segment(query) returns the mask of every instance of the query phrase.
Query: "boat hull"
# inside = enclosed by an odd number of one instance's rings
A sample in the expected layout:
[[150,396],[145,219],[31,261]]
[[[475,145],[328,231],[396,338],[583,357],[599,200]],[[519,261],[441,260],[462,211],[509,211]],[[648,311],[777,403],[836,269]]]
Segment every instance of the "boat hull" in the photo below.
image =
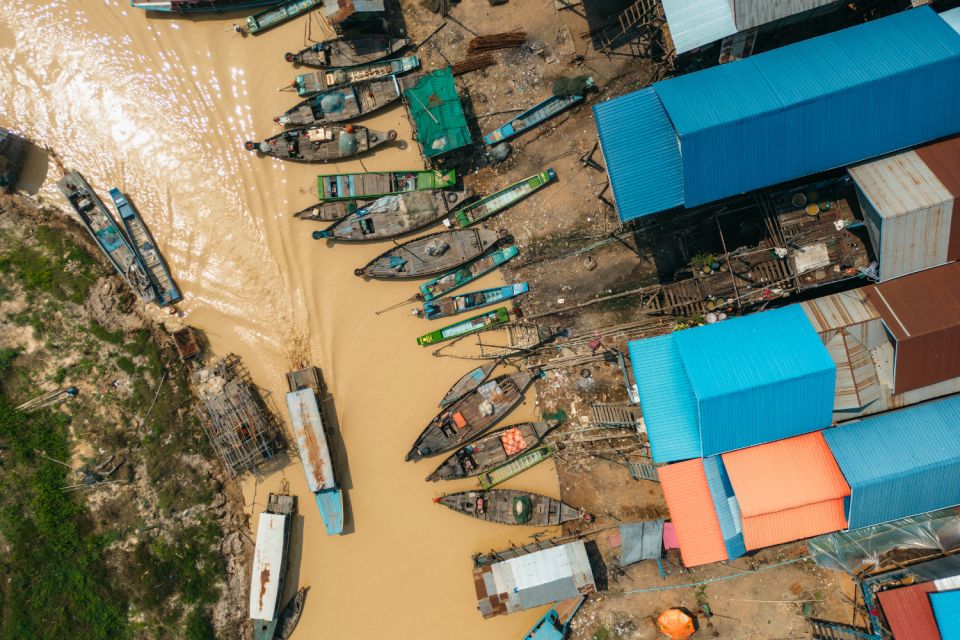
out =
[[551,167],[540,173],[513,184],[502,190],[468,205],[462,209],[451,219],[451,223],[460,228],[465,228],[479,223],[511,207],[553,181],[558,177]]
[[283,23],[313,9],[323,5],[323,0],[288,0],[246,18],[247,30],[252,34],[256,34]]
[[305,163],[318,163],[335,162],[367,153],[380,146],[396,139],[397,133],[392,130],[385,132],[371,130],[365,127],[350,125],[324,125],[312,127],[293,128],[259,142],[248,141],[244,146],[249,150],[256,151],[258,156],[269,156],[284,160]]
[[515,117],[494,131],[484,136],[484,142],[491,146],[508,140],[534,128],[585,100],[585,96],[580,95],[572,96],[552,96],[528,110]]
[[279,0],[201,0],[193,2],[172,0],[166,1],[144,0],[131,0],[130,6],[152,12],[186,14],[222,13],[254,9],[276,4]]
[[382,78],[392,75],[399,75],[418,68],[420,64],[418,56],[407,57],[345,67],[331,67],[324,71],[312,72],[298,75],[291,86],[296,89],[299,96],[306,98],[326,90],[352,83]]
[[316,502],[325,528],[328,535],[340,535],[343,533],[344,517],[344,509],[342,492],[340,488],[335,488],[321,491],[316,493]]
[[285,126],[308,126],[321,123],[329,123],[346,122],[370,114],[400,99],[401,88],[395,75],[384,78],[349,84],[318,93],[302,101],[279,116],[274,120],[279,124]]
[[424,303],[422,307],[423,316],[427,319],[437,319],[456,315],[502,302],[524,294],[528,291],[528,283],[519,283],[512,285],[488,289],[446,297]]
[[356,38],[331,40],[305,48],[298,52],[285,54],[285,59],[295,65],[301,65],[318,68],[344,67],[373,62],[398,52],[410,43],[410,38],[390,38],[386,36],[361,36]]
[[448,188],[456,184],[457,178],[454,170],[441,172],[437,171],[411,170],[411,171],[376,172],[322,175],[318,176],[318,189],[319,199],[325,202],[362,199],[370,200],[411,191],[421,191]]
[[425,278],[457,268],[480,257],[499,243],[499,237],[495,231],[484,229],[469,229],[434,233],[406,242],[382,254],[360,269],[354,270],[357,276],[379,279],[402,279]]
[[421,346],[428,346],[506,324],[510,321],[509,313],[505,307],[501,307],[495,310],[487,312],[420,336],[416,342]]
[[495,360],[472,370],[460,378],[448,391],[441,400],[438,406],[443,409],[448,406],[476,388],[488,379],[493,371],[501,361]]
[[446,495],[436,501],[461,514],[488,522],[510,525],[533,526],[557,526],[564,523],[580,519],[583,515],[581,511],[573,507],[551,497],[533,493],[506,489],[493,489],[478,491],[467,491]]
[[452,480],[476,476],[495,470],[533,450],[540,445],[547,433],[557,426],[558,420],[546,422],[530,422],[507,426],[490,432],[457,450],[442,462],[435,471],[427,477],[427,481]]
[[542,445],[521,454],[486,472],[479,475],[480,486],[484,489],[490,489],[529,469],[546,460],[556,452],[556,448],[550,445]]
[[515,246],[509,246],[495,251],[456,270],[450,271],[420,286],[420,292],[424,301],[430,301],[447,294],[481,277],[492,270],[497,268],[518,255],[519,251]]
[[313,232],[313,238],[344,242],[360,242],[375,241],[403,236],[435,224],[461,203],[465,196],[464,192],[424,191],[414,191],[382,197],[337,220],[325,230]]

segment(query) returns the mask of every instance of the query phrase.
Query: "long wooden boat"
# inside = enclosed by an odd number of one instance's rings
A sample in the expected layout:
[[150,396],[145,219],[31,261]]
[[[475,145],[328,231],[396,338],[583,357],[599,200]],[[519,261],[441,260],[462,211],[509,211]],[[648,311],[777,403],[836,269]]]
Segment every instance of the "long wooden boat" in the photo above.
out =
[[465,228],[478,223],[510,207],[556,179],[556,173],[551,167],[544,171],[513,184],[498,192],[465,206],[452,217],[451,222],[456,227]]
[[528,283],[519,283],[512,285],[492,288],[440,298],[424,303],[422,309],[422,317],[429,319],[436,319],[455,315],[505,301],[526,293],[528,289]]
[[355,200],[340,200],[342,201],[322,202],[314,204],[292,214],[292,216],[302,220],[325,222],[333,222],[355,211],[359,207],[369,203],[371,201]]
[[367,115],[398,100],[402,92],[401,84],[395,75],[382,78],[354,83],[320,92],[300,102],[273,120],[279,124],[285,126],[306,126],[322,122],[327,123],[344,122]]
[[247,31],[252,34],[256,34],[266,30],[323,5],[323,0],[288,0],[257,13],[246,18]]
[[520,251],[514,246],[507,246],[492,252],[462,267],[439,276],[420,286],[420,293],[425,301],[431,301],[473,281],[502,265],[517,255]]
[[281,611],[279,606],[287,567],[290,534],[294,517],[296,513],[296,496],[270,493],[266,510],[260,514],[253,560],[249,600],[249,615],[253,622],[253,640],[273,640]]
[[498,308],[428,333],[417,338],[417,343],[421,346],[428,346],[503,325],[509,323],[510,319],[509,313],[505,307]]
[[309,490],[313,493],[328,535],[338,535],[343,532],[344,510],[342,491],[338,483],[329,444],[328,434],[319,399],[320,389],[320,376],[315,366],[287,373],[289,391],[286,395],[286,402]]
[[406,279],[427,277],[453,269],[474,260],[496,246],[500,239],[496,231],[480,228],[439,232],[417,238],[398,245],[370,261],[366,266],[355,270],[355,275],[368,278],[389,279]]
[[497,468],[536,448],[547,434],[558,425],[560,421],[552,420],[543,422],[527,422],[500,428],[490,432],[456,450],[449,456],[427,477],[427,481],[454,480],[479,475]]
[[130,0],[130,7],[156,12],[190,14],[215,13],[246,10],[277,4],[281,0]]
[[491,490],[474,490],[448,494],[435,501],[455,511],[484,521],[511,525],[542,526],[556,526],[583,518],[588,522],[592,521],[592,517],[578,509],[556,499],[536,493],[507,489],[493,489]]
[[297,593],[284,608],[278,621],[274,637],[279,640],[287,640],[292,634],[298,623],[301,616],[308,587],[304,587],[299,589]]
[[584,595],[561,601],[555,604],[531,629],[522,640],[565,640],[570,629],[572,620],[588,597]]
[[[584,101],[585,95],[559,96],[553,95],[516,116],[492,132],[484,136],[484,142],[488,145],[493,145],[505,141],[523,133],[554,117],[569,108]],[[592,78],[588,83],[588,87],[593,85]]]
[[557,450],[556,446],[549,444],[542,444],[491,470],[480,474],[479,479],[481,488],[490,489],[529,469],[552,456]]
[[260,142],[248,141],[244,144],[247,150],[256,151],[258,155],[268,155],[281,159],[307,163],[333,162],[363,154],[383,144],[396,139],[398,133],[393,130],[385,132],[375,131],[359,125],[324,125],[289,129]]
[[296,53],[286,53],[284,57],[286,61],[294,64],[319,68],[352,66],[372,62],[394,54],[410,44],[410,38],[391,38],[385,35],[367,35],[343,39],[338,39],[317,43]]
[[313,232],[312,238],[352,242],[388,239],[411,233],[440,221],[458,206],[465,197],[464,192],[442,191],[413,191],[381,197],[341,218],[324,230]]
[[441,408],[445,408],[465,395],[475,389],[489,378],[495,368],[503,362],[497,359],[473,369],[460,378],[447,392],[441,400],[438,406]]
[[136,209],[126,198],[119,189],[113,188],[109,193],[119,214],[133,249],[146,269],[147,275],[156,295],[155,301],[161,308],[177,302],[181,300],[182,296],[174,281],[166,263],[160,253],[155,240]]
[[128,283],[143,302],[152,302],[156,295],[145,268],[119,228],[113,217],[97,195],[79,172],[70,171],[56,185],[68,201],[95,242],[101,249],[115,269]]
[[329,68],[323,71],[312,72],[298,75],[290,86],[302,97],[308,97],[320,92],[347,84],[381,78],[391,75],[399,75],[415,69],[421,65],[417,55],[400,58],[344,67]]
[[501,375],[487,381],[440,412],[427,426],[419,436],[406,456],[406,460],[413,461],[451,451],[479,437],[503,418],[522,402],[525,392],[540,374],[538,370]]
[[403,192],[433,190],[451,187],[456,184],[457,179],[455,170],[442,171],[432,170],[412,170],[408,171],[376,172],[321,175],[318,178],[318,196],[321,201],[360,199],[374,199]]

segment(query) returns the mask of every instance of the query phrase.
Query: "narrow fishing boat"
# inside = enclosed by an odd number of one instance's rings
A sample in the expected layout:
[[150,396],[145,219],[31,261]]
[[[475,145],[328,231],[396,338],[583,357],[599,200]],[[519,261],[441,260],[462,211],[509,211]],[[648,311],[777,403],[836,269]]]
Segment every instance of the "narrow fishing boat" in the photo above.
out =
[[202,13],[213,13],[246,10],[277,4],[282,0],[130,0],[130,7],[158,12],[187,14]]
[[495,368],[502,363],[503,360],[497,359],[473,369],[460,378],[448,391],[441,400],[439,404],[439,408],[445,408],[468,393],[472,391],[489,378]]
[[323,202],[312,205],[292,214],[292,216],[302,220],[325,222],[333,222],[354,211],[370,201],[350,200],[341,200],[343,201]]
[[501,375],[487,381],[439,413],[422,432],[406,456],[406,461],[414,461],[455,449],[479,437],[521,403],[526,391],[541,374],[540,370],[533,370]]
[[[279,124],[285,126],[305,126],[322,122],[331,123],[348,121],[371,113],[398,100],[402,92],[401,84],[396,76],[392,75],[382,78],[354,83],[320,92],[300,102],[273,120]],[[403,79],[405,89],[406,81],[413,76],[408,76]]]
[[437,232],[398,245],[370,261],[366,266],[355,270],[355,275],[367,278],[390,279],[404,279],[428,277],[457,267],[479,257],[497,245],[501,240],[493,230],[472,228],[463,230]]
[[493,288],[436,299],[429,302],[425,302],[422,307],[422,317],[429,319],[436,319],[454,315],[493,304],[499,303],[526,293],[528,289],[528,283],[519,283],[512,285]]
[[455,170],[442,171],[430,170],[412,170],[410,171],[375,172],[323,175],[318,176],[318,196],[321,201],[356,199],[373,199],[388,195],[412,191],[434,190],[451,187],[456,183],[457,179]]
[[500,191],[470,204],[463,208],[450,220],[455,227],[466,228],[509,208],[557,178],[556,173],[551,167],[544,171],[511,185]]
[[496,468],[537,447],[548,433],[561,423],[557,419],[543,422],[528,422],[504,427],[490,432],[458,449],[448,457],[427,477],[427,481],[452,480],[476,476]]
[[299,589],[297,593],[284,608],[279,619],[275,633],[275,638],[281,640],[287,640],[292,634],[297,625],[302,614],[306,593],[309,587],[304,587]]
[[351,66],[334,68],[330,68],[324,71],[312,72],[298,75],[291,85],[301,97],[308,97],[325,90],[347,84],[368,80],[376,79],[392,75],[399,75],[415,69],[421,65],[418,56],[409,56],[401,58]]
[[505,307],[495,309],[423,335],[416,339],[419,346],[427,346],[507,324],[510,320],[509,313]]
[[363,154],[385,143],[396,139],[398,133],[393,130],[385,132],[375,131],[359,125],[348,124],[344,126],[336,125],[321,125],[290,129],[259,142],[247,141],[244,146],[248,150],[255,150],[258,155],[268,155],[281,159],[309,163],[316,163],[337,161]]
[[490,489],[529,469],[552,456],[557,450],[556,446],[549,444],[543,444],[521,454],[509,461],[489,471],[480,474],[479,478],[480,486],[484,489]]
[[122,193],[119,189],[113,188],[109,193],[120,216],[128,237],[135,252],[146,269],[146,273],[148,277],[156,295],[155,301],[161,308],[177,302],[181,300],[181,294],[173,279],[166,263],[160,253],[155,241],[138,212]]
[[[488,145],[493,145],[507,140],[523,133],[554,117],[569,108],[584,101],[585,97],[583,93],[563,96],[553,95],[513,118],[492,132],[484,136],[484,142]],[[593,80],[587,78],[584,89],[588,89],[593,86]]]
[[379,240],[397,237],[413,232],[438,222],[456,208],[465,197],[464,192],[441,191],[413,191],[381,197],[366,205],[339,219],[326,229],[313,232],[312,237],[317,240],[324,239],[350,242]]
[[95,242],[107,257],[116,270],[128,283],[143,302],[152,302],[156,296],[145,269],[133,249],[129,244],[107,208],[79,172],[73,171],[66,174],[56,185],[68,201]]
[[328,435],[319,400],[320,378],[318,370],[312,366],[301,370],[289,372],[287,376],[289,391],[286,395],[286,402],[309,490],[314,494],[326,530],[328,535],[338,535],[343,532],[344,512],[342,491],[337,482],[329,444]]
[[542,526],[557,526],[567,522],[583,519],[589,524],[593,520],[592,516],[559,500],[535,493],[506,489],[494,489],[490,490],[474,490],[448,494],[434,501],[467,516],[490,522],[513,525]]
[[523,640],[565,640],[570,629],[572,620],[587,598],[587,596],[578,596],[557,603],[538,621],[524,637]]
[[297,53],[286,53],[283,58],[290,63],[320,68],[335,67],[343,67],[373,62],[398,52],[410,43],[410,38],[391,38],[385,35],[365,35],[344,39],[337,39],[318,43],[303,49]]
[[253,640],[273,640],[280,612],[279,607],[287,565],[290,533],[294,516],[296,512],[296,496],[270,493],[266,510],[260,514],[259,519],[253,561],[249,601],[250,618],[253,622]]
[[514,246],[508,246],[497,250],[456,270],[444,274],[420,286],[420,292],[424,301],[430,301],[446,294],[484,275],[490,271],[499,267],[517,255],[520,251]]
[[323,7],[323,0],[288,0],[246,18],[247,31],[252,34],[257,34],[318,7]]

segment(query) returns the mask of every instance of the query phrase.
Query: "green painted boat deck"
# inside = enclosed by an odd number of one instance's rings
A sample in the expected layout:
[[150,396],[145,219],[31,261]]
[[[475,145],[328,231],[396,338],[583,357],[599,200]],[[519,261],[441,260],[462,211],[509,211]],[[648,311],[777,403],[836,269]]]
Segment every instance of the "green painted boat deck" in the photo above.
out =
[[551,167],[544,171],[517,182],[497,192],[468,205],[459,210],[454,219],[456,226],[463,228],[474,225],[510,207],[556,179],[556,173]]
[[426,334],[416,339],[419,345],[426,346],[478,332],[482,330],[503,325],[510,321],[509,313],[505,307],[498,308]]
[[480,484],[482,488],[489,489],[533,467],[547,459],[557,451],[553,445],[539,445],[528,452],[522,454],[498,467],[480,475]]

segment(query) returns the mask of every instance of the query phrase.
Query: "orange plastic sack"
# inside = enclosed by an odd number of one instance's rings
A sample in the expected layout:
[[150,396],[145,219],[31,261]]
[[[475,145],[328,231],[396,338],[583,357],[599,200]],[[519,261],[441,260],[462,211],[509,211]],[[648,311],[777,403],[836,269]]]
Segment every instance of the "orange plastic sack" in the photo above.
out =
[[520,430],[517,428],[513,428],[501,434],[501,441],[506,454],[511,456],[525,449],[527,445]]
[[679,609],[668,609],[661,613],[657,621],[660,631],[673,640],[685,640],[689,638],[694,634],[695,630],[693,619],[688,615]]

